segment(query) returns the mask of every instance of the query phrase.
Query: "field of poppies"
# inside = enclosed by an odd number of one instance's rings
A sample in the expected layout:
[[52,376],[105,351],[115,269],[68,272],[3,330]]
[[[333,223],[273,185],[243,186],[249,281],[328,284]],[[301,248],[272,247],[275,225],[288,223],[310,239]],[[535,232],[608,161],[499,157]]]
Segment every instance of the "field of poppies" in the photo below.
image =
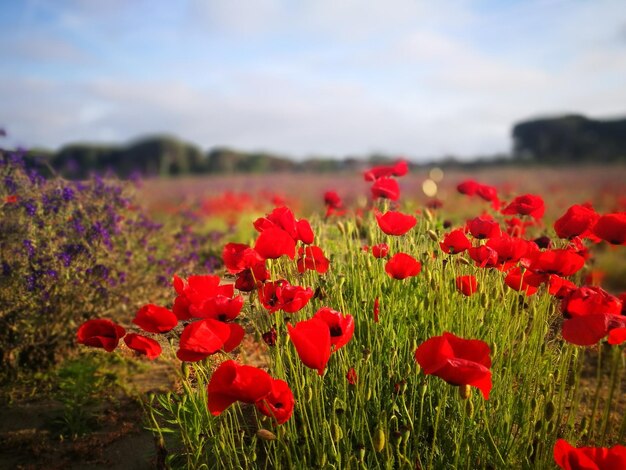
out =
[[[176,468],[624,468],[626,464],[625,364],[626,319],[624,315],[626,219],[622,168],[589,169],[573,183],[562,180],[571,170],[530,178],[525,186],[498,174],[446,175],[439,169],[411,176],[404,161],[367,169],[362,175],[324,179],[307,198],[305,177],[291,175],[294,192],[273,183],[268,191],[220,189],[209,195],[163,191],[163,185],[192,187],[180,182],[147,181],[136,195],[125,197],[124,186],[107,180],[73,183],[60,180],[33,181],[14,153],[3,155],[3,224],[13,223],[21,240],[3,240],[3,302],[9,291],[24,304],[10,317],[2,309],[5,329],[32,333],[0,338],[3,361],[15,370],[37,363],[39,322],[58,322],[59,352],[77,345],[93,354],[135,355],[147,362],[160,358],[175,363],[180,377],[170,392],[148,394],[143,403],[146,425],[156,437],[158,466]],[[57,295],[79,302],[78,290],[103,294],[70,311]],[[26,314],[37,302],[51,309],[49,318]],[[34,194],[56,194],[56,206],[48,207]],[[119,191],[98,189],[98,184],[120,187]],[[152,208],[146,216],[138,200]],[[70,248],[67,236],[83,249]],[[20,341],[30,341],[31,348],[20,348]]]

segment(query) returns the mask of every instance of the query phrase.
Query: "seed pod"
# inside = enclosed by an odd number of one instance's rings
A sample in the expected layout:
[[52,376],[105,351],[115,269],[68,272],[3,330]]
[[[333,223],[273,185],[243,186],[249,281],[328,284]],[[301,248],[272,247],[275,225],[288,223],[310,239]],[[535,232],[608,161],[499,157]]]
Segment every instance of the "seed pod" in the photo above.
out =
[[380,452],[384,449],[385,445],[385,434],[382,428],[380,427],[379,427],[375,430],[373,438],[374,449],[376,452]]
[[458,389],[460,397],[464,400],[468,399],[471,395],[471,389],[469,385],[465,384],[464,385],[460,385]]
[[256,431],[256,436],[261,439],[264,440],[268,441],[272,441],[276,439],[276,435],[270,431],[266,429],[260,429]]
[[556,408],[553,402],[554,401],[550,401],[546,404],[544,412],[544,416],[547,421],[551,421],[556,411]]

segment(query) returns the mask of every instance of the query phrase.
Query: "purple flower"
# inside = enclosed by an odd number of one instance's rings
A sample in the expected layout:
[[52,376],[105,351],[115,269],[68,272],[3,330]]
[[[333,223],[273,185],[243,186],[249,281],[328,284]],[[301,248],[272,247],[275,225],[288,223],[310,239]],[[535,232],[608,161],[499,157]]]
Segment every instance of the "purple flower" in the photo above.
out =
[[74,199],[74,195],[75,195],[74,191],[71,187],[67,186],[69,187],[64,187],[62,191],[62,198],[66,201],[68,202]]
[[17,186],[15,182],[12,177],[9,175],[4,178],[4,184],[8,192],[8,193],[12,194],[16,192],[17,190]]
[[29,240],[24,240],[23,243],[24,247],[25,247],[29,257],[31,258],[33,257],[35,253],[35,249],[31,241]]
[[27,214],[27,215],[31,216],[31,217],[35,215],[37,211],[37,207],[32,200],[27,200],[22,202],[22,208],[23,206],[25,210]]

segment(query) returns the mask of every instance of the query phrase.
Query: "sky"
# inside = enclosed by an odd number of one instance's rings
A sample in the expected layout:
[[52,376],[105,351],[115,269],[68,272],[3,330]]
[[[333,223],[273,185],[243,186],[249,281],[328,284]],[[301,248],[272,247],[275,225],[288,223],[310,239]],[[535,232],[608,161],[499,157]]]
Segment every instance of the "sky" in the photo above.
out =
[[410,0],[135,0],[0,0],[0,126],[9,134],[0,145],[56,148],[75,141],[123,143],[146,134],[169,133],[207,149],[220,145],[248,151],[270,151],[298,159],[313,156],[345,157],[383,153],[419,160],[452,155],[463,158],[511,151],[511,126],[524,119],[578,112],[597,119],[626,116],[626,8],[623,0],[446,0],[432,1]]

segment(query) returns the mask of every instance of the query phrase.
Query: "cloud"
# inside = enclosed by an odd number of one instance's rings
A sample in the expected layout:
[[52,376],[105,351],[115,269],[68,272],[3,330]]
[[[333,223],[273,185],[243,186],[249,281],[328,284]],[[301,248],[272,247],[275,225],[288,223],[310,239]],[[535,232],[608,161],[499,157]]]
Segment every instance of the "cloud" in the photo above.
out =
[[511,124],[526,117],[561,112],[580,112],[598,116],[620,114],[626,101],[626,46],[614,35],[625,23],[620,1],[568,3],[561,0],[492,5],[465,1],[430,2],[354,0],[338,1],[237,0],[189,1],[174,9],[169,2],[118,2],[111,5],[75,0],[61,3],[58,9],[46,3],[46,23],[37,23],[37,9],[23,22],[25,30],[9,29],[0,52],[12,51],[0,59],[0,122],[21,144],[57,146],[72,140],[128,140],[142,133],[171,132],[206,147],[225,144],[249,150],[266,149],[301,157],[312,154],[344,155],[379,151],[429,157],[445,154],[470,155],[505,151],[509,148]]

